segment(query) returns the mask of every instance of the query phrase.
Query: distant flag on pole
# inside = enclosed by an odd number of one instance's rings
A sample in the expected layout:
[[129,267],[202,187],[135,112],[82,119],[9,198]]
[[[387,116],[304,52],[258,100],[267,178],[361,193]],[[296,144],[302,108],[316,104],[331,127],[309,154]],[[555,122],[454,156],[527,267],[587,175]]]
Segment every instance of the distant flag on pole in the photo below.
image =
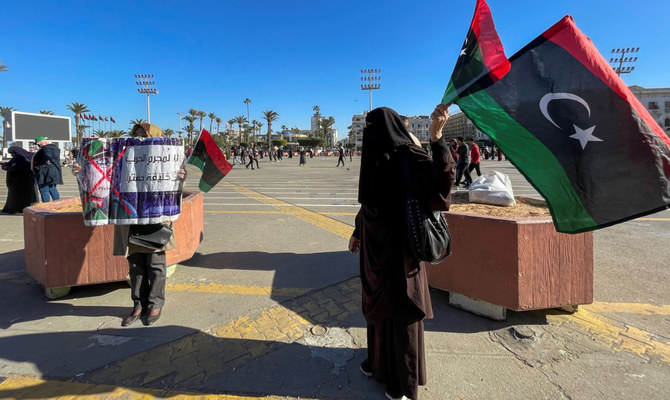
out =
[[213,139],[208,131],[203,129],[198,139],[188,160],[188,163],[194,165],[200,169],[203,173],[200,180],[199,185],[200,190],[206,193],[210,191],[221,179],[226,176],[233,166],[226,160],[221,150]]
[[485,0],[477,0],[475,12],[469,30],[448,84],[441,103],[447,105],[452,103],[466,90],[477,81],[485,77],[495,82],[504,76],[510,69],[510,63],[507,59],[502,44],[495,28],[491,12]]
[[99,117],[98,115],[99,120],[104,120],[104,118],[103,117],[99,115]]
[[115,123],[115,119],[114,121],[113,117],[110,116],[110,119],[112,123]]

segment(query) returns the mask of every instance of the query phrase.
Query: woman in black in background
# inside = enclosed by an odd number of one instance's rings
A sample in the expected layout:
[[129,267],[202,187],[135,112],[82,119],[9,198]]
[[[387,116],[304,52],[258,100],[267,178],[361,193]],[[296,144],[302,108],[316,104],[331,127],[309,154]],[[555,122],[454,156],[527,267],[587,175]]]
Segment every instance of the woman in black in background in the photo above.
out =
[[21,213],[24,208],[37,202],[34,175],[30,167],[30,162],[34,154],[18,146],[11,146],[8,151],[12,155],[12,159],[6,163],[2,165],[2,169],[6,171],[6,183],[8,190],[7,200],[2,210],[5,213]]

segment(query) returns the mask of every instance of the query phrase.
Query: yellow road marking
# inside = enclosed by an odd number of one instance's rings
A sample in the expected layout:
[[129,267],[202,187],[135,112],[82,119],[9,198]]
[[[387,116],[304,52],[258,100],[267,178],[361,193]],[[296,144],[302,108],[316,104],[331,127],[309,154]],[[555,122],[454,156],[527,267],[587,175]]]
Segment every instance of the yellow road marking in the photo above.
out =
[[186,283],[176,284],[167,284],[166,289],[170,291],[185,292],[211,293],[224,294],[253,295],[298,296],[307,293],[311,289],[299,288],[282,288],[254,286],[230,285],[219,284],[211,283],[198,283],[192,284]]
[[663,218],[659,217],[653,218],[655,217],[651,217],[647,218],[638,218],[634,220],[637,221],[670,221],[670,218]]
[[136,400],[147,400],[159,398],[168,398],[172,400],[249,400],[266,399],[266,396],[255,397],[219,394],[192,394],[181,392],[153,389],[139,388],[135,389],[109,385],[99,385],[67,382],[49,381],[36,378],[24,377],[10,377],[0,383],[0,397],[5,398],[20,398],[64,400],[75,399],[80,400],[85,399],[113,399]]
[[325,215],[341,215],[352,216],[356,216],[357,214],[357,213],[339,212],[323,212],[320,214]]
[[590,310],[589,306],[583,306],[577,312],[568,315],[564,314],[547,314],[547,320],[560,322],[566,320],[577,325],[586,330],[596,338],[607,344],[615,351],[628,351],[634,353],[647,360],[652,356],[660,357],[665,362],[670,364],[670,345],[657,339],[657,336],[636,327],[623,323],[617,322],[609,318],[595,313]]
[[316,226],[348,240],[355,229],[350,225],[346,224],[318,213],[311,211],[262,194],[246,188],[228,182],[224,185],[235,191],[246,195],[251,198],[272,206],[283,210],[287,213],[292,215],[308,223]]
[[586,306],[591,312],[604,313],[608,312],[613,313],[630,313],[642,315],[670,315],[670,305],[656,305],[640,303],[620,303],[598,302],[593,303],[593,304]]

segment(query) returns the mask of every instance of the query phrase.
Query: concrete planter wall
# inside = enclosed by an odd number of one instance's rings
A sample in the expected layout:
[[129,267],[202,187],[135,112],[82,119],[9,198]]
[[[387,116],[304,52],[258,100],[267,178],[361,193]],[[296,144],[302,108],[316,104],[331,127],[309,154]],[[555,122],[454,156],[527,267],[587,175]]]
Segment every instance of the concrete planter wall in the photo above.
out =
[[[525,310],[565,307],[591,303],[593,299],[593,232],[577,234],[564,234],[556,232],[551,217],[503,218],[451,212],[446,212],[446,216],[452,235],[452,254],[439,265],[426,264],[431,286],[448,291],[456,304],[468,309],[481,307],[490,309],[493,305],[493,316],[486,312],[481,313],[496,319],[505,319],[505,309],[520,311]],[[477,301],[486,303],[477,305]]]
[[[128,263],[123,256],[112,256],[114,227],[112,225],[93,227],[84,226],[82,212],[54,212],[53,210],[80,203],[80,198],[70,198],[27,208],[23,212],[25,248],[24,252],[26,271],[47,289],[46,293],[48,297],[59,297],[67,293],[72,286],[119,281],[125,281],[128,273]],[[192,258],[203,237],[203,193],[197,192],[184,192],[180,217],[173,225],[178,247],[166,252],[167,266]],[[56,293],[52,288],[67,288]]]

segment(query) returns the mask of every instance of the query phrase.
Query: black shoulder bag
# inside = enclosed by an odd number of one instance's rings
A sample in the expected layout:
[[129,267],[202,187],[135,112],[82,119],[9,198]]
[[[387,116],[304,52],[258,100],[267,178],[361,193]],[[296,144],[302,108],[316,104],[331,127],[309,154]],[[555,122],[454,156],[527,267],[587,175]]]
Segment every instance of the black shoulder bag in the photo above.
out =
[[451,245],[450,234],[447,222],[442,211],[432,211],[429,205],[413,192],[413,189],[407,156],[403,154],[403,171],[405,179],[406,193],[405,210],[406,208],[406,225],[407,237],[410,248],[415,257],[422,261],[438,264],[451,254]]
[[134,225],[130,226],[129,239],[129,243],[156,250],[160,250],[167,245],[173,233],[172,228],[161,224],[150,224],[148,225]]

